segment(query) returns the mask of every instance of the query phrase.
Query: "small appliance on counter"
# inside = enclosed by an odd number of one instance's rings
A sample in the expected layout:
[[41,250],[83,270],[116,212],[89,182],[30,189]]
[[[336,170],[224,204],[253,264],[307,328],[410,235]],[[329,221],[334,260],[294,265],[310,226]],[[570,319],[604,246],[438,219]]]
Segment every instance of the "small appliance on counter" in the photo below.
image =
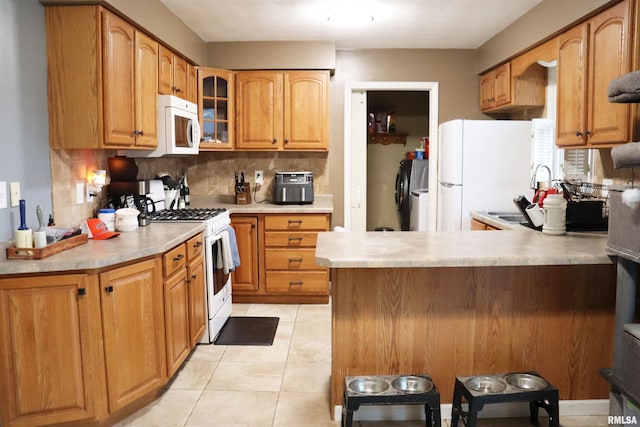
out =
[[313,172],[303,171],[301,172],[276,172],[274,183],[274,203],[279,204],[311,204],[314,200],[313,177]]
[[156,210],[156,201],[154,197],[150,197],[152,190],[155,186],[152,187],[152,181],[146,180],[137,180],[137,175],[138,169],[134,159],[128,158],[121,156],[117,156],[108,159],[109,173],[111,180],[108,187],[108,198],[107,207],[115,209],[128,208],[133,208],[139,211],[138,220],[138,226],[145,226],[149,224],[149,220],[148,215]]

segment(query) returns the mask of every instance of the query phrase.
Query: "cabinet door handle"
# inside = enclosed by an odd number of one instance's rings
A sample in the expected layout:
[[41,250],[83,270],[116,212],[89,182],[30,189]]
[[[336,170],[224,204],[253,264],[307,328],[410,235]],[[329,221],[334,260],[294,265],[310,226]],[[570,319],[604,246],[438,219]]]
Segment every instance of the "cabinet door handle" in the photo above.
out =
[[80,296],[85,296],[86,294],[86,288],[79,288],[77,291],[77,295]]
[[581,137],[582,135],[583,134],[579,131],[576,131],[576,135],[577,137]]
[[202,243],[203,242],[200,241],[196,242],[193,246],[194,249],[196,249],[200,247],[201,245],[202,247]]
[[289,221],[288,219],[288,224],[294,224],[292,223],[302,224],[303,220],[299,219],[294,220],[290,219]]
[[289,143],[289,139],[287,138],[285,138],[284,141],[285,144],[288,144]]
[[180,261],[183,257],[184,259],[184,254],[179,254],[173,258],[174,263],[175,262]]
[[294,262],[302,262],[303,260],[303,258],[301,257],[296,257],[294,258],[290,258],[288,259],[289,263]]
[[272,140],[272,144],[276,144],[278,141],[278,139],[277,138],[273,138]]
[[586,130],[585,133],[586,136],[590,136],[591,134],[592,133],[588,130]]
[[295,240],[300,241],[304,240],[302,236],[289,236],[288,239],[290,242]]
[[110,285],[105,287],[105,291],[108,293],[112,293],[114,290],[113,286]]
[[302,281],[289,281],[289,284],[290,286],[295,285],[299,285],[301,286],[305,283]]

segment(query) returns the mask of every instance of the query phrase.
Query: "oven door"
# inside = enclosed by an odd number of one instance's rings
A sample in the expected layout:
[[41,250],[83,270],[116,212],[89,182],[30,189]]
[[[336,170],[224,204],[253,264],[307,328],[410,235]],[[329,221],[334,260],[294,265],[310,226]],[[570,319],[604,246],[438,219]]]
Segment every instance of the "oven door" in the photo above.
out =
[[221,249],[222,239],[221,234],[205,237],[206,283],[208,316],[211,320],[220,310],[231,297],[231,275],[223,272],[221,256],[223,252]]

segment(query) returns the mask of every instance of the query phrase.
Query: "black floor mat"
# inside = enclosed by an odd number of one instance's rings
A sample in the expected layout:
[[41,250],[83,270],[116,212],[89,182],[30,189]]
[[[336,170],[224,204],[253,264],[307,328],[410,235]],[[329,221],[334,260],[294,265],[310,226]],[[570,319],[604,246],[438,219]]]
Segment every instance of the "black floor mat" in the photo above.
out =
[[230,317],[224,325],[220,333],[214,343],[216,345],[241,345],[268,346],[272,345],[279,321],[279,317]]

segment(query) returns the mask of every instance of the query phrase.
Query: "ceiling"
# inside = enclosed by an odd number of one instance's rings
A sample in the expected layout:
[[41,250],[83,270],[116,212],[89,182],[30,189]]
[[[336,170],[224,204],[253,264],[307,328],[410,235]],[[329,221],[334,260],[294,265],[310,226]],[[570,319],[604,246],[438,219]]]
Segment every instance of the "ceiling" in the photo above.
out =
[[350,2],[348,0],[161,0],[170,10],[206,42],[253,41],[335,41],[337,49],[394,48],[427,48],[476,49],[543,0],[368,0],[365,4],[373,10],[374,21],[364,26],[355,28],[336,27],[327,22],[327,11],[333,6]]

